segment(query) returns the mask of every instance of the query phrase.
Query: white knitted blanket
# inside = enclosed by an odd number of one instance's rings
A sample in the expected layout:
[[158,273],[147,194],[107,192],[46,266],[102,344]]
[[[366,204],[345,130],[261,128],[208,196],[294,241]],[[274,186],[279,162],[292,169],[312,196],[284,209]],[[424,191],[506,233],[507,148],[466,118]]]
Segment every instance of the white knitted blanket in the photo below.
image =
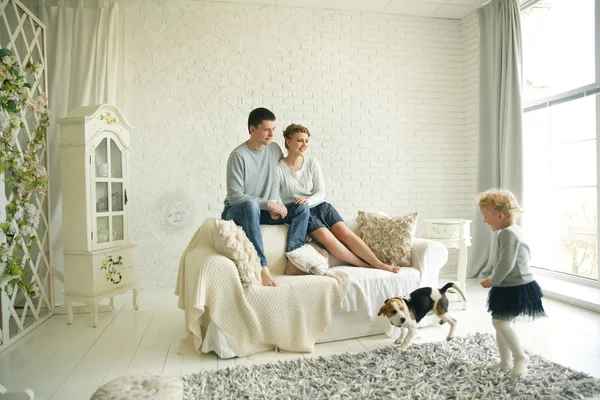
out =
[[249,286],[246,290],[242,287],[235,264],[229,259],[215,252],[213,243],[214,219],[207,219],[195,234],[181,257],[175,294],[179,296],[178,307],[185,311],[185,319],[187,338],[182,341],[179,348],[181,354],[199,353],[207,326],[212,320],[224,334],[235,353],[241,357],[278,348],[283,350],[297,352],[312,352],[317,338],[325,329],[331,320],[333,312],[339,308],[349,288],[350,277],[341,271],[328,271],[325,276],[293,276],[273,275],[278,287]]

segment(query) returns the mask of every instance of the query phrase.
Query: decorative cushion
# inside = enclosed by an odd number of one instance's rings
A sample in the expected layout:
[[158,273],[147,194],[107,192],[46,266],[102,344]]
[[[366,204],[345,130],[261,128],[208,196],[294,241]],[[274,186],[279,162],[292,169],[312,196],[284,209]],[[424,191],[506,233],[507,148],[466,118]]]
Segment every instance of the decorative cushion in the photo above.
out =
[[380,260],[386,263],[402,267],[407,267],[411,266],[412,260],[412,241],[416,227],[418,212],[412,213],[408,215],[399,217],[389,217],[381,215],[359,211],[357,219],[357,233],[370,248]]
[[213,236],[216,251],[221,254],[231,259],[236,264],[240,278],[243,287],[261,283],[260,274],[261,268],[260,261],[254,246],[247,237],[242,228],[236,225],[233,221],[217,219],[215,222],[215,228]]
[[310,236],[307,236],[307,243],[311,246],[324,258],[326,263],[327,263],[328,267],[332,267],[332,257],[322,244],[315,240]]
[[305,244],[299,248],[285,253],[289,260],[300,270],[306,273],[317,275],[324,275],[324,274],[328,268],[328,260],[310,244]]
[[183,385],[180,378],[175,376],[163,376],[151,374],[137,374],[139,375],[125,376],[112,380],[97,389],[92,396],[90,400],[120,400],[141,399],[164,400],[180,400],[183,396]]
[[[411,234],[413,238],[417,237],[418,219],[418,214],[413,225],[413,229],[411,230]],[[388,215],[389,214],[384,211],[380,211],[376,213],[373,213],[379,215],[384,216],[390,218],[392,218],[392,216]]]

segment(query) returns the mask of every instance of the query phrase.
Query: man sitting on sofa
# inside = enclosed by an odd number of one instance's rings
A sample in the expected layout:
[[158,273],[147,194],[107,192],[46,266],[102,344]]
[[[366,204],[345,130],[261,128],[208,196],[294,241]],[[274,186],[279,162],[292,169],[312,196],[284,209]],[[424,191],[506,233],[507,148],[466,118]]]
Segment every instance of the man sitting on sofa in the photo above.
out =
[[261,277],[263,286],[277,286],[270,273],[264,253],[262,235],[260,228],[260,224],[274,225],[288,223],[289,227],[287,238],[286,253],[305,245],[308,220],[309,216],[309,209],[307,205],[290,203],[285,205],[268,200],[276,171],[276,167],[283,154],[278,144],[272,141],[275,128],[276,117],[271,111],[265,108],[258,108],[249,113],[248,126],[250,138],[235,148],[228,158],[226,179],[227,193],[221,218],[225,220],[232,220],[243,229],[249,239],[253,244],[258,254],[262,266]]

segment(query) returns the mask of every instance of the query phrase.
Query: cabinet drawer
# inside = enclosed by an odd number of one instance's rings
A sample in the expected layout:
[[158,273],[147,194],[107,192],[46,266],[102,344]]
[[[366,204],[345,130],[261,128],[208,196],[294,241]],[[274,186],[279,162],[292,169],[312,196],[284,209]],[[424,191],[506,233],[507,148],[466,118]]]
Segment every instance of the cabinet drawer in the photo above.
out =
[[110,256],[115,263],[121,256],[121,260],[122,266],[115,265],[116,268],[125,268],[136,264],[136,247],[128,247],[124,248],[120,248],[108,249],[105,251],[94,254],[94,268],[96,272],[105,271],[101,269],[104,262],[109,260]]
[[[64,257],[65,279],[65,294],[80,296],[94,296],[102,291],[117,289],[118,286],[122,286],[126,284],[135,282],[135,270],[137,249],[137,245],[128,245],[130,246],[117,247],[99,251],[89,252],[65,252]],[[110,256],[114,262],[121,256],[121,265],[114,265],[114,269],[113,280],[118,281],[116,284],[105,278],[109,271],[102,268],[103,263],[108,261]],[[121,272],[121,278],[119,282],[118,272],[130,268],[126,273]]]
[[128,267],[117,269],[117,274],[114,274],[109,277],[104,270],[96,276],[96,292],[100,294],[104,292],[113,290],[132,283],[136,282],[136,269],[135,265]]
[[[117,289],[117,287],[126,285],[135,281],[136,247],[120,248],[110,249],[102,253],[96,254],[94,258],[95,292],[100,293],[109,290]],[[119,260],[119,256],[121,264],[116,264]]]
[[458,219],[426,219],[420,222],[421,228],[421,237],[436,239],[450,239],[454,240],[459,239],[470,239],[470,220]]
[[461,232],[461,224],[437,223],[431,223],[431,237],[441,239],[459,239]]

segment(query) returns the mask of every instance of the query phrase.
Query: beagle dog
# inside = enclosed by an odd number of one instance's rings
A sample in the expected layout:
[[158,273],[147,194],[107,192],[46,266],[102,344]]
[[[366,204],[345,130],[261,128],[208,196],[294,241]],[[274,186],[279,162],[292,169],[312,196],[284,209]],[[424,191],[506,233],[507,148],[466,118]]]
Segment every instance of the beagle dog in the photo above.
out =
[[448,322],[450,326],[450,330],[446,340],[449,341],[454,337],[454,332],[457,321],[448,315],[448,306],[449,302],[445,292],[450,288],[456,289],[466,303],[466,298],[459,286],[453,283],[448,283],[439,289],[428,287],[419,288],[411,293],[408,298],[404,298],[396,297],[386,300],[384,305],[379,309],[378,316],[384,316],[388,318],[391,324],[401,329],[400,336],[396,339],[395,343],[400,345],[400,352],[408,347],[416,331],[418,322],[427,315],[434,314],[440,318],[440,325]]

